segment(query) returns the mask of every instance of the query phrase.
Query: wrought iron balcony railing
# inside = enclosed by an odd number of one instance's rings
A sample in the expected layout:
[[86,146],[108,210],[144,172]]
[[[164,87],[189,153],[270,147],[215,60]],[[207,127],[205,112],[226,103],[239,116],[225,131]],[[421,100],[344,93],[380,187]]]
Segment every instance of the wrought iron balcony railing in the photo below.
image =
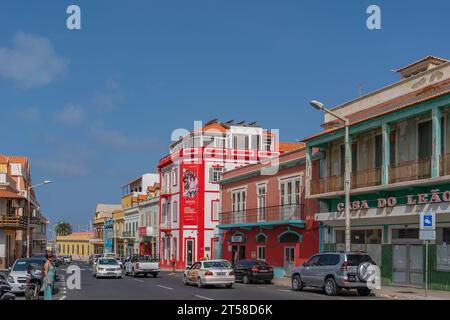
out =
[[220,222],[222,225],[235,224],[250,224],[270,222],[286,222],[296,220],[305,220],[304,205],[302,204],[292,204],[288,205],[265,207],[242,210],[242,211],[226,212],[220,213]]

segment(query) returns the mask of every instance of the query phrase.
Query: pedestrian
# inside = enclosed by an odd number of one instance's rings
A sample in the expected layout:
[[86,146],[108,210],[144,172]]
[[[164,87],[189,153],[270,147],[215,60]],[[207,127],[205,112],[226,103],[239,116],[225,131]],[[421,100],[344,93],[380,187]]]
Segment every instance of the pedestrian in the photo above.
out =
[[55,269],[53,261],[53,255],[51,250],[48,250],[45,255],[46,261],[44,265],[44,275],[45,273],[44,282],[44,300],[52,300],[52,299],[54,284]]
[[176,274],[175,266],[176,262],[176,260],[174,254],[172,254],[172,257],[170,263],[171,261],[172,269],[172,275]]

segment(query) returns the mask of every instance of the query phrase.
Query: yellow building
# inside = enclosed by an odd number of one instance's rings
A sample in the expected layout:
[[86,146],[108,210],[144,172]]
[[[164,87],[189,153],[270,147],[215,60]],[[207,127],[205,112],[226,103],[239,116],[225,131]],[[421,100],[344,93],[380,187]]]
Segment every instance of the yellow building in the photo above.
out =
[[90,255],[94,253],[94,248],[91,240],[93,236],[93,232],[76,232],[66,236],[58,236],[56,240],[56,246],[58,250],[59,255],[71,255],[73,260],[78,260],[87,261]]
[[112,214],[114,233],[113,232],[114,238],[114,252],[120,257],[124,256],[125,250],[125,244],[123,236],[124,226],[124,211],[122,210],[117,210],[112,213]]

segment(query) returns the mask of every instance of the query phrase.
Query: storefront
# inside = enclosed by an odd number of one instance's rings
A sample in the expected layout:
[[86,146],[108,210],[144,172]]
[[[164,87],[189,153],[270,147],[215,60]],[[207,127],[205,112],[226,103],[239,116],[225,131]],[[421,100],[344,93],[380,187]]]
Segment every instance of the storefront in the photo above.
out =
[[[424,241],[419,239],[419,217],[421,212],[436,212],[436,241],[432,241],[429,247],[429,287],[435,289],[450,290],[450,191],[450,184],[429,187],[413,188],[369,195],[363,195],[352,197],[352,201],[351,220],[351,250],[365,250],[381,268],[382,280],[383,284],[405,285],[415,287],[423,287],[425,279],[425,250]],[[337,211],[326,212],[317,214],[316,219],[322,223],[323,232],[322,247],[326,250],[344,250],[344,215],[342,209],[342,198],[330,200]]]

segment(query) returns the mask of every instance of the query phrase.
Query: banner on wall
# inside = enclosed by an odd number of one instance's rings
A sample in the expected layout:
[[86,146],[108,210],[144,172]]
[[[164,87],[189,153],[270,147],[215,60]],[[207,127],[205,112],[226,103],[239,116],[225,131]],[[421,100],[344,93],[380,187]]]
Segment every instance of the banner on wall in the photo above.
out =
[[182,197],[183,219],[183,223],[186,225],[196,225],[199,211],[199,199],[200,189],[199,191],[200,173],[199,175],[200,166],[194,164],[188,165],[183,166],[182,181]]

